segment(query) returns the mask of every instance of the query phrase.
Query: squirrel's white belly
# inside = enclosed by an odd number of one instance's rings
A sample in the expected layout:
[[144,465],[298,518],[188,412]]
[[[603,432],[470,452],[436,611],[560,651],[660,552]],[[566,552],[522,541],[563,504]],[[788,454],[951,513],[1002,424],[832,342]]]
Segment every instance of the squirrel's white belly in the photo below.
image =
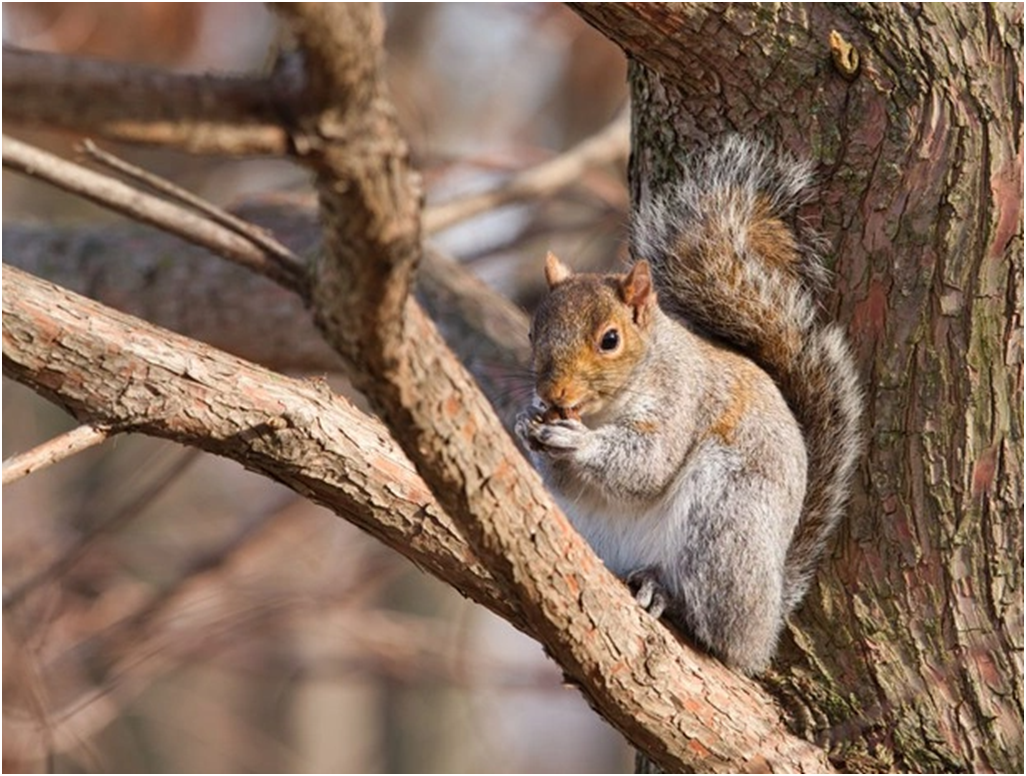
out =
[[680,492],[681,481],[664,498],[650,505],[627,501],[612,501],[599,496],[591,498],[587,495],[570,500],[557,493],[557,500],[572,523],[612,572],[621,578],[643,567],[656,566],[666,569],[674,569],[679,561],[681,542],[686,540],[688,517],[697,506],[696,500]]
[[663,514],[653,509],[639,511],[636,504],[621,504],[583,505],[579,503],[563,503],[564,510],[575,527],[589,543],[595,552],[613,573],[621,577],[641,568],[652,566],[665,566],[668,560],[666,553],[672,545],[664,531],[665,519]]

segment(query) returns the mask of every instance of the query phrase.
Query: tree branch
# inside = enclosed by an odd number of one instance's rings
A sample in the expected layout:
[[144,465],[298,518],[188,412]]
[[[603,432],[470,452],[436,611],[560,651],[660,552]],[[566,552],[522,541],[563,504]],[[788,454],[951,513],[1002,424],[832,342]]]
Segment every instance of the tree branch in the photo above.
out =
[[424,229],[430,233],[438,232],[475,216],[511,203],[550,194],[577,181],[584,172],[596,166],[624,159],[628,156],[630,149],[629,125],[631,115],[626,107],[614,120],[597,132],[556,157],[519,172],[500,186],[489,190],[435,205],[425,209],[423,219]]
[[[71,568],[100,536],[110,533],[136,517],[186,470],[198,455],[198,449],[186,449],[175,463],[151,482],[135,497],[112,513],[105,514],[103,519],[87,533],[81,535],[77,541],[56,559],[4,594],[2,607],[5,612],[19,604],[26,596],[45,582],[59,578]],[[97,428],[89,424],[76,430]]]
[[[134,599],[105,602],[118,612],[109,626],[85,634],[63,632],[60,614],[42,628],[43,638],[49,637],[46,650],[16,649],[26,643],[25,637],[14,636],[15,652],[20,658],[16,677],[25,683],[26,674],[33,690],[43,696],[31,715],[10,714],[7,730],[25,753],[47,752],[50,756],[80,747],[84,740],[98,734],[160,675],[198,651],[209,653],[231,643],[240,631],[255,635],[254,621],[275,614],[277,609],[294,602],[263,600],[244,610],[224,611],[228,605],[209,607],[211,589],[238,568],[231,562],[254,545],[271,540],[268,529],[290,513],[274,503],[225,540],[193,561],[169,584],[141,603]],[[70,675],[66,664],[70,652],[89,665],[88,677]],[[60,692],[46,686],[43,676],[53,676],[55,664],[60,666]],[[71,638],[67,650],[48,659],[48,651]],[[196,607],[197,596],[208,605]],[[12,625],[19,622],[18,616],[9,618]]]
[[524,618],[498,589],[380,423],[360,413],[346,399],[333,395],[323,383],[292,380],[110,309],[4,265],[3,270],[3,373],[36,390],[84,422],[110,425],[188,444],[237,461],[327,507],[522,628]]
[[[560,642],[549,633],[536,633],[519,608],[494,582],[378,422],[363,415],[318,383],[285,378],[122,314],[5,266],[3,270],[4,372],[61,405],[85,422],[107,423],[188,444],[236,460],[248,468],[275,479],[360,526],[424,568],[551,646]],[[733,674],[712,659],[682,650],[666,630],[640,610],[574,534],[561,527],[537,533],[538,559],[529,571],[591,616],[587,633],[578,633],[577,650],[603,655],[588,684],[616,678],[608,691],[628,704],[614,722],[663,755],[660,761],[731,771],[748,762],[783,770],[827,768],[820,751],[784,731],[776,705],[752,683]],[[554,562],[560,565],[543,574],[536,566]],[[577,549],[564,557],[557,542]],[[639,726],[662,734],[637,732]]]
[[243,237],[266,252],[290,277],[301,278],[305,275],[305,262],[267,232],[162,177],[134,165],[98,147],[90,140],[86,139],[80,146],[82,152],[95,162],[133,181],[139,185],[154,191],[168,199],[206,216],[216,223]]
[[315,266],[311,298],[318,323],[342,354],[354,363],[354,380],[371,395],[381,392],[380,375],[401,368],[402,322],[414,271],[421,254],[419,177],[409,167],[407,146],[400,136],[378,67],[385,24],[376,10],[364,5],[299,4],[276,5],[275,9],[289,21],[303,51],[313,119],[303,124],[305,150],[299,157],[314,173],[322,216],[326,224],[324,254]]

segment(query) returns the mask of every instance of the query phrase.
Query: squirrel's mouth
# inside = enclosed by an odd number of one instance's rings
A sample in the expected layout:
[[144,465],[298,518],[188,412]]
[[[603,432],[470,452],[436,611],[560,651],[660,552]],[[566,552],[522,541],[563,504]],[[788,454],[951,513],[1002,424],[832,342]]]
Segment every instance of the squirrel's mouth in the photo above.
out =
[[582,404],[578,404],[573,406],[564,406],[552,404],[543,412],[543,420],[546,422],[552,422],[558,420],[581,420],[581,410]]

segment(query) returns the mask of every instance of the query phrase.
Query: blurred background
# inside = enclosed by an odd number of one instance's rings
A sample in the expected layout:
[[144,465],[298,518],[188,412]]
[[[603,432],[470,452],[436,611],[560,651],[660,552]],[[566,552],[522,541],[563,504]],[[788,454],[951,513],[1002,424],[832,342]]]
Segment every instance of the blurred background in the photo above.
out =
[[[331,514],[230,462],[139,435],[117,438],[3,488],[3,770],[110,771],[257,771],[526,772],[630,770],[630,756],[619,735],[591,711],[537,644]],[[625,107],[625,66],[621,52],[560,4],[422,4],[386,5],[388,69],[393,96],[432,203],[499,185],[513,173],[552,158],[607,125]],[[22,47],[193,71],[266,72],[282,40],[276,20],[260,4],[23,4],[3,4],[4,43]],[[488,213],[436,235],[440,245],[526,309],[540,293],[541,257],[551,248],[579,269],[611,265],[623,254],[627,205],[622,158],[596,169],[555,195]],[[306,172],[284,160],[227,160],[103,144],[120,155],[226,207],[264,191],[308,191]],[[4,222],[106,223],[118,216],[4,171]],[[74,426],[69,417],[6,378],[3,385],[3,456],[21,453]],[[80,137],[7,126],[3,130],[69,158]]]

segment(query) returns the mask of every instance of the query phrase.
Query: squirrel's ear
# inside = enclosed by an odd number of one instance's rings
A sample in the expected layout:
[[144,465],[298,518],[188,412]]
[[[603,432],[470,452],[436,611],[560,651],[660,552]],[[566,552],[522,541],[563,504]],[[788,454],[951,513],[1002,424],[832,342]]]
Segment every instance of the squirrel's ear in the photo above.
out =
[[554,288],[572,276],[572,271],[551,252],[547,252],[545,270],[546,279],[550,289]]
[[652,284],[650,268],[647,260],[640,260],[635,264],[627,275],[621,280],[620,292],[624,302],[636,309],[636,319],[642,311],[655,301],[655,295]]

